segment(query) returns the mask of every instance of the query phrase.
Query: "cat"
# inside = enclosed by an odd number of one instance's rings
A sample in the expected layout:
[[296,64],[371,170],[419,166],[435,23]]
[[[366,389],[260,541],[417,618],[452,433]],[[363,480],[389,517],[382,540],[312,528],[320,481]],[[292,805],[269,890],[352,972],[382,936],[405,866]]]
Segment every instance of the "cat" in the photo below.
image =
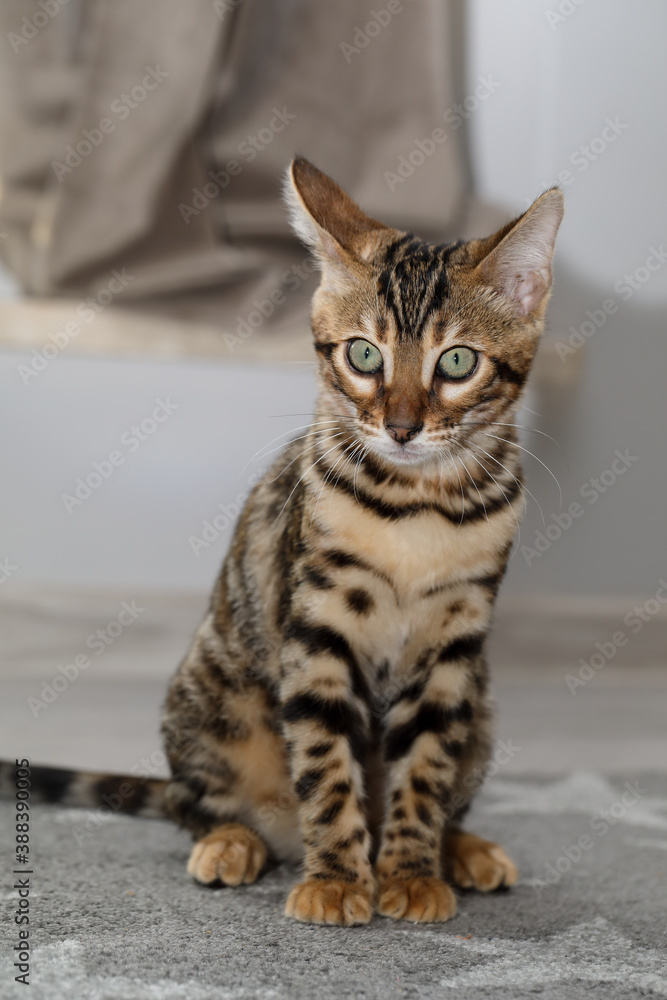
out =
[[253,883],[269,859],[303,859],[303,877],[286,899],[286,915],[307,923],[365,925],[373,914],[419,922],[444,921],[456,912],[453,884],[488,891],[515,883],[518,870],[502,848],[460,828],[490,754],[492,715],[484,647],[494,602],[508,559],[524,498],[515,416],[540,336],[551,287],[551,263],[564,200],[558,188],[546,191],[525,213],[489,238],[435,246],[369,218],[330,178],[300,156],[290,166],[286,195],[295,232],[314,253],[322,275],[311,306],[319,392],[312,427],[289,445],[248,497],[202,624],[168,691],[162,726],[172,777],[165,794],[169,813],[196,838],[187,871],[201,884]]
[[[32,796],[71,805],[101,804],[127,813],[170,816],[195,837],[187,871],[200,884],[234,886],[253,883],[271,860],[301,861],[304,873],[286,901],[286,916],[315,924],[364,925],[374,914],[416,922],[447,921],[456,911],[452,885],[490,891],[516,883],[517,868],[501,847],[462,829],[461,822],[482,782],[492,745],[492,708],[484,648],[495,598],[504,574],[524,500],[516,415],[544,323],[555,240],[564,209],[560,190],[546,190],[527,211],[489,238],[434,245],[370,219],[330,178],[300,156],[289,167],[286,194],[294,230],[314,254],[322,274],[311,307],[319,392],[313,424],[288,446],[253,490],[240,517],[203,621],[168,689],[161,728],[172,775],[169,781],[32,768]],[[0,779],[11,788],[10,765],[3,765]]]

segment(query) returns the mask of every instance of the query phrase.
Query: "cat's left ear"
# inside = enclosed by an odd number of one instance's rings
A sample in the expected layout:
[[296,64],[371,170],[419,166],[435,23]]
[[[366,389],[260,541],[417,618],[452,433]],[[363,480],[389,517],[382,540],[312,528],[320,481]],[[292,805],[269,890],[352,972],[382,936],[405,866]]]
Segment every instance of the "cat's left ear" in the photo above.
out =
[[475,273],[482,282],[501,294],[510,304],[517,315],[526,317],[537,313],[546,302],[551,288],[552,276],[551,266],[557,232],[564,213],[564,202],[562,193],[557,187],[542,194],[519,219],[507,226],[492,238],[493,247],[477,266]]
[[378,244],[378,234],[387,227],[364,214],[357,204],[330,178],[304,158],[298,156],[292,162],[288,171],[284,191],[290,212],[290,221],[298,237],[312,249],[320,264],[325,282],[329,279],[334,284],[351,279],[372,259]]

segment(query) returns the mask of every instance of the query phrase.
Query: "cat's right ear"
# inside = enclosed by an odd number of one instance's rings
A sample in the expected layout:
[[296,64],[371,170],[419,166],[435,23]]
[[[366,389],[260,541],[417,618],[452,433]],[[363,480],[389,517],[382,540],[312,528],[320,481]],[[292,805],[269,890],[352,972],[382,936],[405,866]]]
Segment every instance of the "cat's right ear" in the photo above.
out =
[[289,207],[291,224],[298,237],[311,248],[321,267],[324,283],[334,287],[357,280],[372,260],[378,244],[378,234],[387,227],[364,214],[357,204],[330,178],[304,158],[296,157],[288,169],[284,191],[285,199]]
[[556,237],[564,213],[564,202],[562,192],[557,188],[552,188],[540,196],[522,216],[510,223],[483,244],[492,248],[477,267],[476,272],[481,281],[502,296],[516,315],[523,317],[536,313],[546,305],[552,282],[552,262]]

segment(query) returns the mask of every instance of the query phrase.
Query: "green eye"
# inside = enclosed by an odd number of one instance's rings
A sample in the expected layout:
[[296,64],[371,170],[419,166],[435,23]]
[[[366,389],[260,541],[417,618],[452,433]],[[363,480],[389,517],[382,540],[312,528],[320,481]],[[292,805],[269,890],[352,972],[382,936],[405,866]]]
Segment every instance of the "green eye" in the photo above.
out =
[[437,365],[437,370],[438,374],[451,379],[462,379],[473,371],[477,362],[477,355],[475,351],[466,347],[454,347],[443,353],[440,358]]
[[358,339],[351,342],[348,348],[348,358],[353,368],[360,372],[370,374],[378,372],[382,367],[382,356],[379,350],[368,341],[362,339]]

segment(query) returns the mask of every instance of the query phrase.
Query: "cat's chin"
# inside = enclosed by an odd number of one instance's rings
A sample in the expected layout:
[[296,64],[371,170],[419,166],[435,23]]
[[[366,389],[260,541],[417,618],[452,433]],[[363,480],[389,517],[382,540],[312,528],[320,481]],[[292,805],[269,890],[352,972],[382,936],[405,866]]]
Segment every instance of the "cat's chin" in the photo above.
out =
[[412,469],[416,471],[431,464],[433,456],[421,446],[408,444],[404,445],[387,445],[381,449],[376,447],[374,450],[376,455],[382,462],[405,469]]

